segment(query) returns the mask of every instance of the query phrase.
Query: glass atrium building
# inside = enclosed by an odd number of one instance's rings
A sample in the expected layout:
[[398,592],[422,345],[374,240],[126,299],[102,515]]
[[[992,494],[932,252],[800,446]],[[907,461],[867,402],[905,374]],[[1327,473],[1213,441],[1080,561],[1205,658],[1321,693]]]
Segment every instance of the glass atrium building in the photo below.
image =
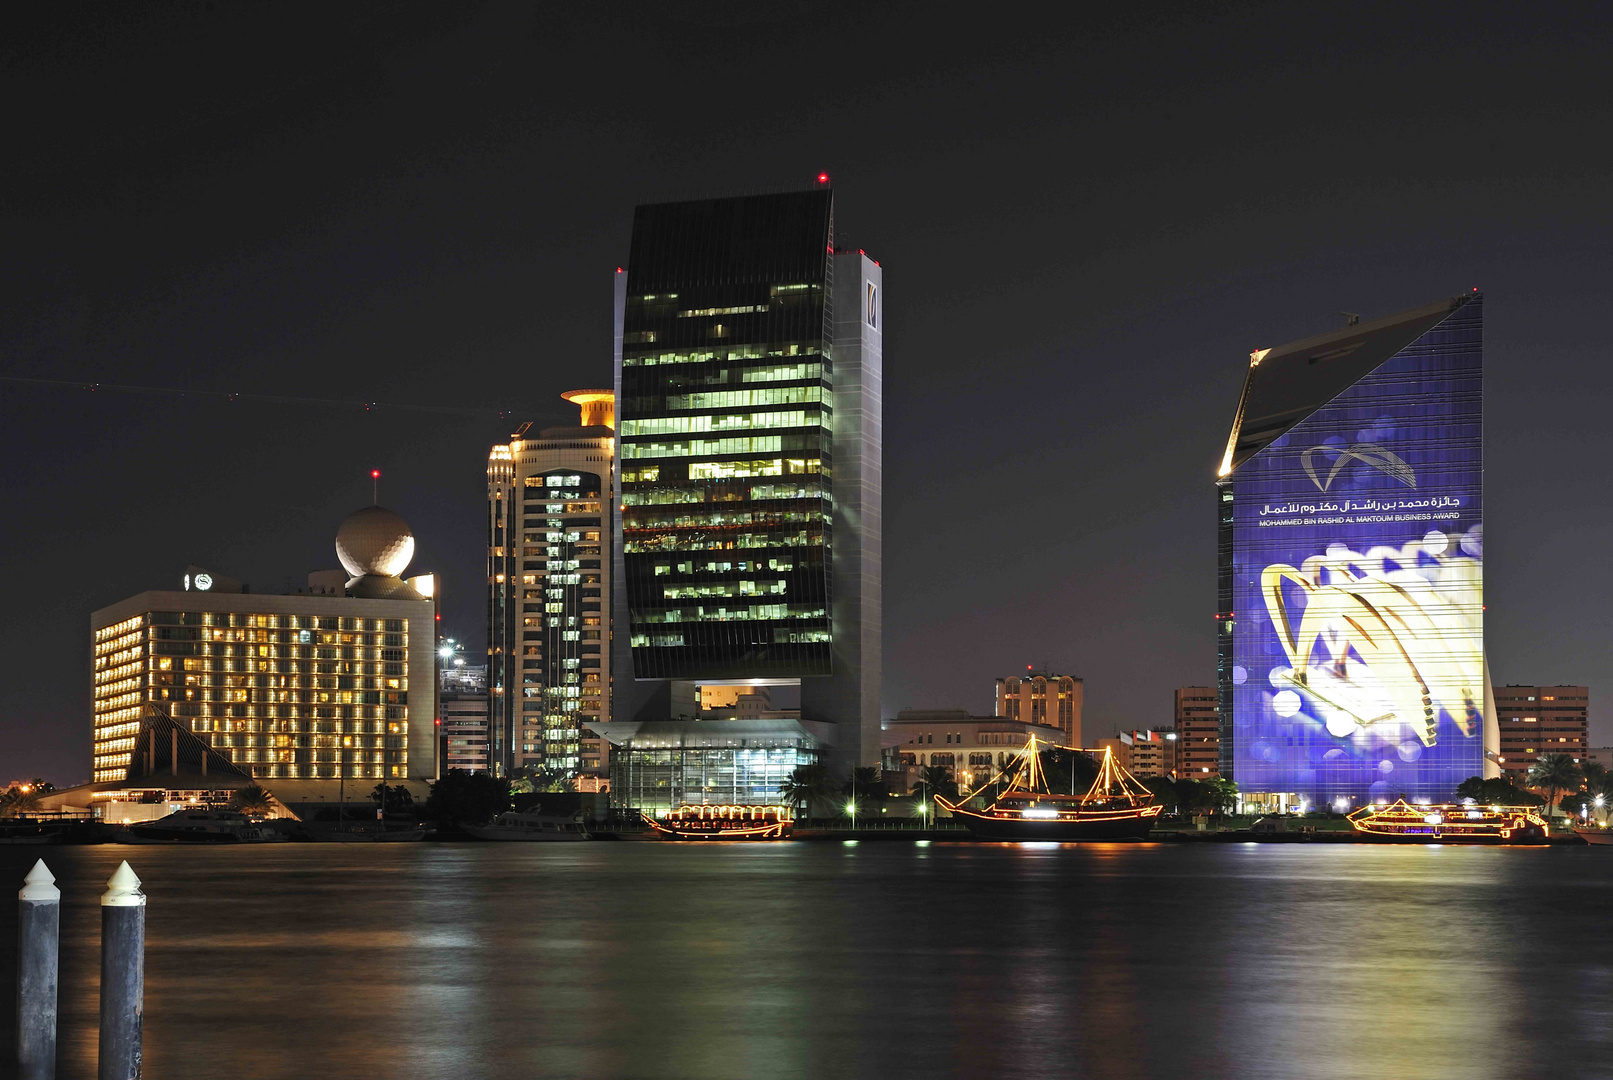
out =
[[1220,771],[1247,793],[1283,793],[1300,802],[1346,807],[1399,796],[1445,801],[1464,778],[1495,774],[1496,728],[1484,656],[1482,481],[1482,301],[1477,292],[1252,355],[1218,479]]

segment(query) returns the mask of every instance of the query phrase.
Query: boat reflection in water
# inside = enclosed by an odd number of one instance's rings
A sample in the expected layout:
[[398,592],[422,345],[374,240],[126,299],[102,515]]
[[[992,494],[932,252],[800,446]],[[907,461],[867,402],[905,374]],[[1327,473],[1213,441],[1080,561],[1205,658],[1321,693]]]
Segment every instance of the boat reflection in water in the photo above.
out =
[[685,804],[669,812],[662,818],[645,817],[655,834],[667,840],[708,841],[753,841],[787,839],[791,836],[792,821],[785,807],[777,806],[707,805]]
[[1473,803],[1412,805],[1402,797],[1391,804],[1365,806],[1347,815],[1357,832],[1380,840],[1423,843],[1499,844],[1506,843],[1546,843],[1548,836],[1548,825],[1533,807],[1481,806]]
[[[969,796],[953,802],[937,794],[935,801],[954,815],[976,839],[1034,841],[1145,840],[1162,808],[1150,791],[1114,759],[1108,748],[1084,752],[1099,757],[1098,775],[1084,794],[1052,792],[1041,765],[1039,743],[1033,736],[1018,759]],[[975,797],[997,785],[998,776],[1006,778],[998,794],[978,810],[967,805]],[[1049,749],[1073,750],[1049,745]]]

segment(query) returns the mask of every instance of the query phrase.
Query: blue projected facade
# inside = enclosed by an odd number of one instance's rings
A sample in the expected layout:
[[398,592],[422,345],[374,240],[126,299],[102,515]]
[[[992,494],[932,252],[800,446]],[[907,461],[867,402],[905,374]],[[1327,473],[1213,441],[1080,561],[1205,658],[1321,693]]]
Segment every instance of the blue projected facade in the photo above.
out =
[[1401,796],[1445,801],[1463,779],[1485,773],[1481,377],[1482,300],[1476,294],[1254,355],[1219,480],[1221,768],[1246,792],[1290,793],[1314,804],[1354,805]]

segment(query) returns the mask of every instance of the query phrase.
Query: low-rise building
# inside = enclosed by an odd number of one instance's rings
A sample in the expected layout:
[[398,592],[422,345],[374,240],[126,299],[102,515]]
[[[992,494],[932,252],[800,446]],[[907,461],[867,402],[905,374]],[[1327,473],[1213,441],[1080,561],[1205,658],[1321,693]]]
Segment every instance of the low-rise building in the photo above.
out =
[[1061,745],[1066,734],[1058,728],[1014,720],[1001,716],[977,717],[963,709],[904,709],[893,719],[886,719],[882,725],[882,762],[890,790],[908,790],[917,779],[917,770],[925,766],[950,767],[960,786],[965,789],[985,782],[1023,751],[1031,736],[1047,745]]
[[1583,686],[1541,686],[1507,685],[1494,688],[1494,700],[1499,726],[1499,759],[1505,778],[1519,787],[1525,786],[1529,767],[1543,754],[1568,754],[1578,761],[1586,759],[1588,751],[1588,688]]
[[1120,761],[1133,775],[1140,779],[1159,777],[1175,779],[1176,773],[1176,757],[1177,737],[1174,731],[1136,730],[1120,734],[1117,741],[1125,749]]

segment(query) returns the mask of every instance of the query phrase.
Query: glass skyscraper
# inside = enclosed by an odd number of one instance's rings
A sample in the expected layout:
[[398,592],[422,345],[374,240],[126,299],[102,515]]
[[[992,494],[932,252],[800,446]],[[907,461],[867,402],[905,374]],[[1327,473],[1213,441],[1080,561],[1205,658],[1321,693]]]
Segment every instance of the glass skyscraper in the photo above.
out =
[[668,719],[671,683],[801,683],[801,720],[831,726],[821,741],[824,755],[846,768],[879,760],[881,269],[862,252],[835,250],[832,191],[823,184],[802,192],[641,206],[636,212],[628,266],[617,275],[620,581],[615,633],[619,671],[630,665],[635,685],[617,684],[615,719]]
[[1482,480],[1482,301],[1477,292],[1252,355],[1218,480],[1220,769],[1246,792],[1288,794],[1313,804],[1354,805],[1401,796],[1444,801],[1467,776],[1495,775],[1495,722],[1484,658]]

